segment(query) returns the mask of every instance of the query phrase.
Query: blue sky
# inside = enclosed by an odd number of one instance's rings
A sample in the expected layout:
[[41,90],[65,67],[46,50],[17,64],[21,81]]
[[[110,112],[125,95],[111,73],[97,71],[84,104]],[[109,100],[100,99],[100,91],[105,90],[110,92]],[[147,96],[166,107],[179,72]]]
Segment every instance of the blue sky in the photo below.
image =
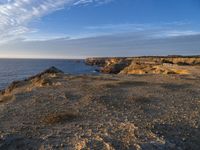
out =
[[96,56],[127,56],[150,55],[171,55],[175,54],[186,55],[200,55],[200,0],[56,0],[0,0],[0,57],[8,57],[47,58],[82,58]]

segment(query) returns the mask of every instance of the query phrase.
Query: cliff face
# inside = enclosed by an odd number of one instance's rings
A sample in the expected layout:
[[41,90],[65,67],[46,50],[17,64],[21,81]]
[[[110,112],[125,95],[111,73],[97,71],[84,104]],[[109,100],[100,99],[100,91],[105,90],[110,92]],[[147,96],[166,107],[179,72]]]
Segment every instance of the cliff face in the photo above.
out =
[[85,60],[86,64],[91,65],[95,65],[101,67],[99,71],[103,73],[112,73],[117,74],[126,67],[130,65],[131,64],[131,60],[130,60],[126,58],[88,58]]
[[89,65],[93,66],[94,65],[101,66],[105,66],[106,64],[106,62],[107,58],[87,58],[85,61],[86,64]]
[[140,57],[120,58],[90,58],[86,59],[86,64],[100,66],[100,72],[105,73],[110,73],[119,74],[117,73],[124,74],[188,74],[190,73],[188,69],[189,67],[187,66],[195,66],[199,65],[200,67],[200,57],[196,56],[192,57],[170,56],[172,57]]

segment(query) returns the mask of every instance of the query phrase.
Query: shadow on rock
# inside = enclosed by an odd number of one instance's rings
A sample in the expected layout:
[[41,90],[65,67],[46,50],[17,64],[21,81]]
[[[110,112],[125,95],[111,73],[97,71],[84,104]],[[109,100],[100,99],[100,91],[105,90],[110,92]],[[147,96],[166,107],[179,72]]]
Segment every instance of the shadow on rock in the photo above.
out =
[[36,150],[40,148],[42,141],[39,139],[23,137],[18,135],[9,135],[5,137],[4,136],[1,140],[0,138],[0,149],[3,150]]
[[189,126],[189,125],[182,123],[178,123],[174,125],[168,124],[156,124],[152,130],[152,131],[160,137],[164,137],[164,138],[166,141],[165,147],[168,149],[175,149],[180,148],[178,149],[188,150],[190,149],[195,150],[199,150],[200,148],[200,128],[194,128]]
[[180,90],[189,88],[192,86],[189,84],[179,84],[181,85],[177,84],[169,83],[164,83],[166,84],[161,84],[161,88],[162,87],[169,90]]

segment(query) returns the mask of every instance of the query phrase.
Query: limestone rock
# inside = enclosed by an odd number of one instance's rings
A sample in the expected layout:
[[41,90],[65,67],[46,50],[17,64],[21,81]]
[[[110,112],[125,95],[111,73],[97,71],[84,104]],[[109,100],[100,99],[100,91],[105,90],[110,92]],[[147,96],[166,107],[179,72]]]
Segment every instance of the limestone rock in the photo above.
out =
[[156,57],[151,56],[147,57],[137,57],[117,58],[90,58],[86,59],[86,64],[91,65],[96,65],[100,67],[102,67],[98,70],[103,73],[116,74],[166,74],[190,74],[190,68],[191,68],[197,65],[200,65],[200,57],[198,56],[172,56],[162,57],[154,56]]

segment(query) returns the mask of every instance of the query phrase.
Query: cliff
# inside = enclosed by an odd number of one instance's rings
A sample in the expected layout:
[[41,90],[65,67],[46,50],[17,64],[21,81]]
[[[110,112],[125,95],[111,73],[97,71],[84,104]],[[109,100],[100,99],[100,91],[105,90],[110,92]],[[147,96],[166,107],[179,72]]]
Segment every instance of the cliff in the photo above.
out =
[[186,74],[193,73],[193,70],[191,73],[192,68],[197,68],[193,66],[200,66],[200,57],[198,56],[176,56],[156,57],[150,56],[148,57],[137,57],[117,58],[89,58],[85,60],[86,64],[91,65],[96,65],[100,67],[100,72],[104,73],[125,74]]

